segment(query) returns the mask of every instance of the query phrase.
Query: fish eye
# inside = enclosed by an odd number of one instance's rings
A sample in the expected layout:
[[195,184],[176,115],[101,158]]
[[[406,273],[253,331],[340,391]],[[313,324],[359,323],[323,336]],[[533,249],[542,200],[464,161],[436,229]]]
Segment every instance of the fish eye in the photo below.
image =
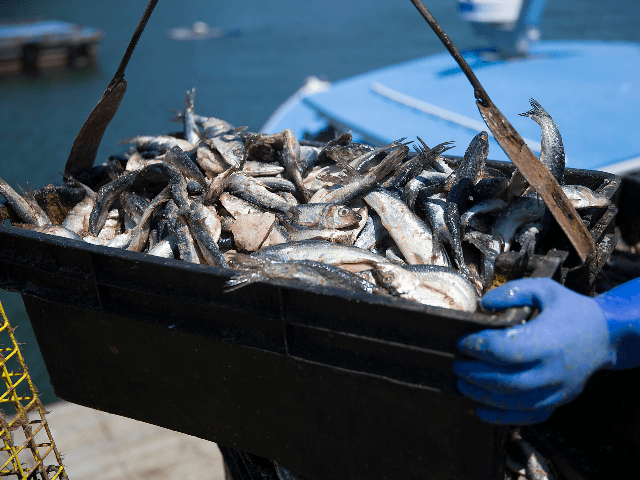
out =
[[350,210],[347,207],[343,207],[338,210],[338,215],[343,217],[348,215]]
[[394,280],[394,276],[392,274],[388,274],[383,277],[383,282],[386,283],[390,283]]

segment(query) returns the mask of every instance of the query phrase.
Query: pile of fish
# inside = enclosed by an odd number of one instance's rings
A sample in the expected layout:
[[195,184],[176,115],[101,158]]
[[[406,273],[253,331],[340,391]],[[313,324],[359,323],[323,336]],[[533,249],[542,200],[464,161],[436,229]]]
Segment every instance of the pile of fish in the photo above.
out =
[[[482,131],[470,142],[462,159],[456,162],[441,155],[453,147],[448,141],[429,148],[423,140],[412,148],[402,138],[380,149],[354,141],[348,132],[325,144],[298,140],[289,129],[277,134],[252,133],[223,120],[194,114],[195,89],[187,91],[184,109],[171,120],[183,123],[183,131],[169,135],[135,137],[122,142],[135,145],[125,153],[110,157],[106,163],[77,178],[66,178],[64,187],[80,193],[73,208],[53,210],[46,200],[27,192],[20,195],[0,178],[0,192],[7,200],[0,212],[13,225],[84,242],[235,270],[227,289],[233,290],[256,281],[287,279],[304,283],[405,298],[419,303],[473,312],[477,309],[479,296],[492,286],[496,256],[511,249],[533,254],[551,223],[542,200],[530,189],[520,196],[511,195],[509,175],[487,166],[488,134]],[[539,104],[531,99],[532,110],[524,114],[542,125],[542,161],[562,186],[565,165],[562,141],[555,123]],[[582,186],[563,186],[576,208],[609,205],[609,199]]]

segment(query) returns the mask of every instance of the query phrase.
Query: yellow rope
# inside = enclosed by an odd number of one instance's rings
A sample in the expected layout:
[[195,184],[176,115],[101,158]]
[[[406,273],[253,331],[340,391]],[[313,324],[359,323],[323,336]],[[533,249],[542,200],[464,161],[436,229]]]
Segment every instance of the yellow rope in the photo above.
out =
[[[0,376],[5,388],[0,397],[0,403],[11,404],[15,410],[15,414],[11,420],[6,417],[6,413],[0,409],[0,437],[2,441],[0,452],[6,452],[8,458],[0,467],[0,477],[12,476],[22,480],[26,480],[37,471],[39,478],[47,480],[63,479],[68,480],[62,460],[53,440],[46,418],[45,412],[29,373],[25,362],[13,333],[14,329],[10,325],[1,303],[0,310],[2,324],[0,331],[0,341],[5,342],[7,335],[11,346],[0,348]],[[33,461],[33,467],[29,468],[23,464],[17,454],[23,451],[30,451]],[[18,445],[14,445],[14,432],[21,429],[25,439]],[[48,441],[38,443],[34,436],[43,431],[47,434]],[[52,451],[55,457],[54,464],[46,465],[45,460]],[[29,414],[37,411],[40,419],[30,420]],[[18,365],[8,365],[10,360]]]

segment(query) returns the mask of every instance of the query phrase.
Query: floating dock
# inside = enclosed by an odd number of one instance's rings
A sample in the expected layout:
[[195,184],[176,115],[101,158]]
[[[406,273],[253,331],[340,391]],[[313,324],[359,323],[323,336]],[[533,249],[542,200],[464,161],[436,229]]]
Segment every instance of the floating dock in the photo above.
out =
[[5,23],[0,23],[0,74],[8,74],[24,72],[36,72],[51,68],[60,67],[77,68],[97,62],[98,44],[102,39],[104,34],[101,30],[94,28],[56,20],[25,20]]

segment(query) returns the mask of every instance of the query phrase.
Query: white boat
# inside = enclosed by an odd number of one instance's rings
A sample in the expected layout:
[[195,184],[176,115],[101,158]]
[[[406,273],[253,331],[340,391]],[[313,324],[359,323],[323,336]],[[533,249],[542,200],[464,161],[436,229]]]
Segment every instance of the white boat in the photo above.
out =
[[[519,113],[529,110],[529,98],[534,98],[550,113],[558,125],[564,142],[568,167],[602,170],[618,174],[640,169],[640,136],[637,131],[640,118],[640,45],[633,42],[573,41],[540,41],[538,27],[545,4],[545,0],[467,0],[458,4],[461,17],[470,22],[476,33],[492,39],[493,47],[468,50],[462,53],[494,103],[511,122],[535,153],[540,151],[540,127],[528,118],[518,117]],[[322,130],[351,131],[355,139],[377,145],[384,145],[403,137],[413,140],[419,135],[429,146],[452,140],[461,147],[451,153],[461,155],[474,135],[487,128],[476,107],[472,89],[463,73],[443,45],[443,52],[374,71],[329,84],[325,82],[319,92],[303,87],[270,117],[261,130],[266,133],[273,133],[290,127],[299,138],[312,138]],[[490,138],[490,159],[509,160],[494,139]]]
[[171,39],[178,41],[197,40],[213,39],[230,36],[238,36],[242,33],[237,29],[230,30],[226,31],[219,27],[210,27],[206,22],[200,21],[195,21],[191,27],[178,27],[171,29],[167,32],[167,36]]

